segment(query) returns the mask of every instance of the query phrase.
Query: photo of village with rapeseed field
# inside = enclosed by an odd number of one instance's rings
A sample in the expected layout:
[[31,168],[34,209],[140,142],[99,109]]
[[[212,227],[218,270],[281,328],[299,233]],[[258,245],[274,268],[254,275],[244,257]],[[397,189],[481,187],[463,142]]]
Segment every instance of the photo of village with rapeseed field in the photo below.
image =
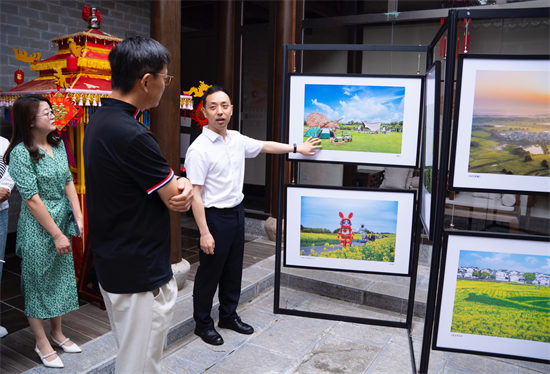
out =
[[509,253],[460,250],[451,331],[456,333],[481,335],[550,343],[550,256],[529,255]]
[[321,138],[323,150],[332,150],[383,153],[401,154],[402,145],[405,87],[344,85],[305,84],[304,102],[304,141],[310,137]]
[[398,201],[385,201],[353,199],[301,196],[300,236],[300,255],[305,256],[385,262],[395,262],[395,255],[398,205]]
[[512,175],[550,177],[550,157],[548,148],[550,144],[550,71],[497,71],[477,70],[476,74],[468,172],[473,173],[505,174]]

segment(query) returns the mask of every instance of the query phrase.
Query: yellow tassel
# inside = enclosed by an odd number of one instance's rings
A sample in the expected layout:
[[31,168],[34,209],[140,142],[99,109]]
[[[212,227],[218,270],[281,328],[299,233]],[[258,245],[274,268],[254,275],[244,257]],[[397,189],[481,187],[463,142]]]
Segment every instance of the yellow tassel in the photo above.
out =
[[[110,70],[110,65],[109,61],[99,61],[97,60],[80,57],[78,60],[78,66],[83,67],[93,68],[105,70]],[[65,65],[66,67],[66,63],[65,61]]]
[[57,61],[44,62],[40,62],[32,64],[31,65],[31,71],[53,70],[56,68],[66,68],[67,66],[67,61],[65,60],[55,60]]
[[86,45],[85,50],[88,51],[100,54],[108,55],[109,54],[111,50],[109,49],[98,48],[96,47],[87,46]]

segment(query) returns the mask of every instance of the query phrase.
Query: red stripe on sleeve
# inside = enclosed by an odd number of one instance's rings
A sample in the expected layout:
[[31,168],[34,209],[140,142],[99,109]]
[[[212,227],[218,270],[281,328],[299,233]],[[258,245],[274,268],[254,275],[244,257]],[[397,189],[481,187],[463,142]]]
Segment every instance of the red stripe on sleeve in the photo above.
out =
[[166,184],[173,178],[174,174],[172,168],[170,173],[163,181],[147,190],[147,194],[150,194],[155,191],[162,187]]

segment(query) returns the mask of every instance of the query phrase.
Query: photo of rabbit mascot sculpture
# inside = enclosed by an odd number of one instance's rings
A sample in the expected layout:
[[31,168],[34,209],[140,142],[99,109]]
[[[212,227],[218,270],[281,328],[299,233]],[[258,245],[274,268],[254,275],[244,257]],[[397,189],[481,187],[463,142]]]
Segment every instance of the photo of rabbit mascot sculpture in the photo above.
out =
[[341,241],[341,247],[350,247],[352,242],[354,233],[351,227],[351,219],[353,215],[352,211],[346,219],[342,213],[343,212],[339,212],[339,216],[341,217],[340,227],[341,226],[337,236]]

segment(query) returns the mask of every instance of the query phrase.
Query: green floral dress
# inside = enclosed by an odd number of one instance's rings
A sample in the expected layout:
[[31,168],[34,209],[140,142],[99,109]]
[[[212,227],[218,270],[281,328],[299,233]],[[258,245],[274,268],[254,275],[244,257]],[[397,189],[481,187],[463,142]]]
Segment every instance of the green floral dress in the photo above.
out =
[[[21,259],[21,288],[25,301],[25,315],[34,318],[50,318],[62,315],[79,308],[72,253],[65,255],[58,254],[52,237],[36,220],[26,204],[21,204],[21,211],[18,224],[16,244],[16,253]],[[65,184],[72,179],[63,142],[57,147],[52,147],[53,158],[41,149],[38,150],[45,155],[38,162],[32,161],[28,151],[21,142],[11,151],[9,167],[10,173],[24,202],[37,193],[44,203],[50,215],[61,230],[70,241],[72,235],[76,235],[76,231],[70,218],[71,212],[70,201],[65,195]]]

